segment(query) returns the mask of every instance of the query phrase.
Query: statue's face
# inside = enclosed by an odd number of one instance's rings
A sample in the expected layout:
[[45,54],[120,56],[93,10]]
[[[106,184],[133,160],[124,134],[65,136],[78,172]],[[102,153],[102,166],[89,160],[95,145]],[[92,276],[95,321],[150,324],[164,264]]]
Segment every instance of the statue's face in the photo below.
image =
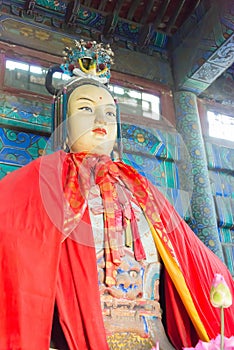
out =
[[71,95],[68,102],[68,118],[67,122],[68,138],[68,142],[71,152],[84,152],[110,155],[115,142],[117,133],[116,110],[116,106],[112,96],[108,91],[103,88],[92,85],[84,85],[77,88]]

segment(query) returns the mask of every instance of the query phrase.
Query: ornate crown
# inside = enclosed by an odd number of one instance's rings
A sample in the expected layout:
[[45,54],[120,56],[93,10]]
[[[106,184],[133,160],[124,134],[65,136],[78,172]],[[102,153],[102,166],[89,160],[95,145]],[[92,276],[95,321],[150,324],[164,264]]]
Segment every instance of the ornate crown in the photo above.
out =
[[[95,85],[100,86],[99,82],[106,85],[109,81],[110,77],[110,69],[113,62],[114,53],[111,49],[109,44],[104,45],[95,41],[90,41],[86,42],[82,39],[78,41],[74,40],[74,47],[66,47],[64,50],[64,63],[55,65],[49,68],[45,78],[45,86],[49,93],[54,96],[53,100],[52,115],[53,124],[51,129],[54,133],[53,138],[54,148],[57,149],[59,145],[63,145],[66,138],[66,125],[65,121],[67,116],[67,101],[70,95],[70,93],[80,85],[90,83],[90,79],[93,79]],[[53,74],[57,72],[68,74],[71,78],[61,87],[53,84]],[[119,118],[119,114],[117,109],[117,121]],[[121,123],[118,120],[118,125]],[[120,135],[120,130],[117,134]]]
[[101,43],[96,43],[96,41],[92,41],[86,42],[82,39],[79,41],[75,40],[75,48],[66,47],[64,51],[64,62],[61,66],[63,72],[71,76],[90,77],[94,79],[98,80],[104,84],[109,82],[110,76],[110,68],[113,63],[113,58],[114,54],[111,49],[109,44],[105,45]]

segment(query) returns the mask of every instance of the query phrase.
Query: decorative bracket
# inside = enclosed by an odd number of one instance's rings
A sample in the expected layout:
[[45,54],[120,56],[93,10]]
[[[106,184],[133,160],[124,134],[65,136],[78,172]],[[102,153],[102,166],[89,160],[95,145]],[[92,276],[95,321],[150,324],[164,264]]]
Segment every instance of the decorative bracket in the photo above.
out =
[[67,25],[74,26],[76,24],[76,20],[77,20],[80,7],[80,0],[76,0],[69,2],[66,9],[65,18],[65,22]]
[[34,10],[36,3],[36,1],[28,0],[27,0],[25,5],[24,9],[27,15],[33,15]]
[[108,37],[114,34],[115,29],[117,25],[119,17],[118,16],[118,11],[114,11],[114,12],[106,16],[105,21],[105,23],[103,31],[103,36]]
[[142,48],[146,48],[150,43],[152,36],[154,32],[154,27],[152,23],[151,23],[144,25],[141,30],[138,41],[138,45]]

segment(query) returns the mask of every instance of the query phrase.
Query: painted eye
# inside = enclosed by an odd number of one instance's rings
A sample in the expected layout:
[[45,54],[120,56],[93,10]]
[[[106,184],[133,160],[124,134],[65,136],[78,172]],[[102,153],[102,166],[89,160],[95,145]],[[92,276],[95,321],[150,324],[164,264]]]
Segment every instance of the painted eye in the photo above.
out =
[[110,112],[106,112],[106,116],[111,118],[115,118],[116,116],[117,115],[113,112],[109,111]]
[[91,112],[92,113],[93,112],[91,107],[85,106],[78,108],[79,110]]

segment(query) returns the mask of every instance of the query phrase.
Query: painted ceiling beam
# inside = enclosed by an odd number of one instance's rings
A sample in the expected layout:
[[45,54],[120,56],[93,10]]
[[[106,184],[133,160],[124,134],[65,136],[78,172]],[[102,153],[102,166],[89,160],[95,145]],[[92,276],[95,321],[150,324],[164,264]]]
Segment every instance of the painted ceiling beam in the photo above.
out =
[[221,4],[220,0],[215,0],[210,8],[198,23],[191,22],[191,26],[195,29],[189,32],[186,22],[178,32],[177,37],[180,35],[180,43],[173,43],[175,49],[172,54],[173,70],[175,81],[176,90],[185,90],[195,92],[198,96],[205,90],[234,63],[234,29],[232,11],[232,2],[228,0],[223,0]]

